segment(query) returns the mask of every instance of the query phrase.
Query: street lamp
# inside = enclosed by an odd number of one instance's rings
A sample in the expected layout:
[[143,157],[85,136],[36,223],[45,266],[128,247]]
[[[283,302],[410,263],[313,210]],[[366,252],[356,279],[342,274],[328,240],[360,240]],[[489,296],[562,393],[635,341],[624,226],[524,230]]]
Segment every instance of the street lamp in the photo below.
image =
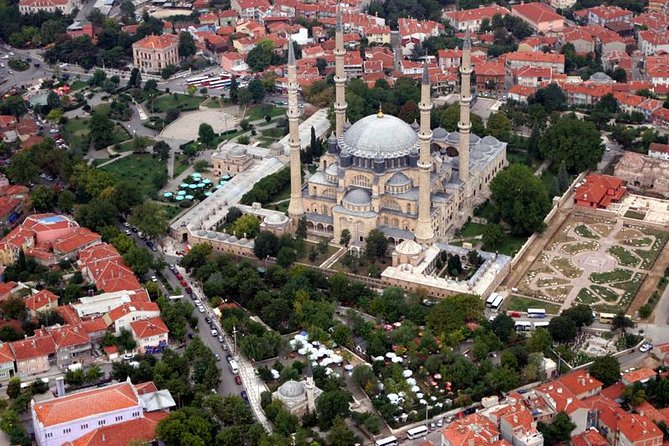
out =
[[236,335],[237,333],[236,326],[233,325],[233,343],[234,341],[233,348],[233,354],[236,355],[237,353],[237,340]]

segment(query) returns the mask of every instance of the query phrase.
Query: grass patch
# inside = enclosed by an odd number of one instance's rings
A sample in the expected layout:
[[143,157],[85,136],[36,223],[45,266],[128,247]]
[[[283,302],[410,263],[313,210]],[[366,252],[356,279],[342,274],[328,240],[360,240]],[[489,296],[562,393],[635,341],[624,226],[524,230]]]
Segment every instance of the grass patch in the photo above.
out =
[[93,111],[104,115],[108,117],[111,111],[111,104],[107,103],[101,103],[94,108]]
[[275,117],[285,115],[286,111],[286,108],[273,105],[266,104],[262,104],[253,107],[247,112],[246,118],[251,121],[255,121],[266,118],[265,116]]
[[178,109],[184,111],[197,109],[204,99],[204,98],[197,96],[193,96],[175,93],[161,96],[153,100],[153,108],[151,108],[151,104],[147,103],[146,106],[155,113],[164,113],[171,109],[177,108]]
[[177,206],[165,205],[163,205],[163,208],[167,217],[170,221],[180,214],[184,209]]
[[[134,140],[130,140],[115,146],[115,150],[122,152],[132,151],[134,144]],[[155,142],[155,140],[149,137],[141,136],[138,139],[142,149],[147,148],[145,147],[152,146]]]
[[498,253],[510,256],[514,256],[526,242],[529,236],[524,236],[512,235],[506,234],[500,245],[496,250]]
[[600,300],[590,289],[586,288],[581,288],[578,293],[576,297],[576,302],[582,303],[588,305],[599,302]]
[[598,235],[585,225],[582,224],[577,226],[574,230],[575,233],[582,237],[587,238],[593,239],[597,239],[601,238]]
[[175,178],[182,174],[190,165],[189,161],[187,156],[182,153],[177,153],[174,160],[173,173],[173,177]]
[[[304,254],[297,259],[298,262],[308,264],[313,266],[317,266],[319,265],[336,253],[338,249],[334,247],[328,245],[324,253],[319,250],[319,245],[315,243],[311,242],[305,242],[305,246],[306,248]],[[318,253],[315,259],[312,261],[309,259],[311,250],[314,250]]]
[[76,91],[86,87],[87,86],[88,86],[87,82],[80,80],[76,80],[70,84],[70,90],[72,91]]
[[145,196],[155,198],[159,189],[167,183],[167,170],[166,163],[158,160],[150,154],[133,154],[101,168],[114,174],[120,179],[130,181],[138,184]]
[[634,219],[642,220],[644,219],[646,214],[644,213],[632,210],[628,210],[624,215],[624,217]]
[[634,247],[647,247],[652,245],[653,241],[650,237],[643,237],[641,238],[623,239],[622,242],[623,244]]
[[[76,118],[68,121],[68,122],[62,129],[62,133],[64,138],[72,149],[83,151],[85,153],[89,147],[89,135],[90,131],[88,127],[89,118],[80,119]],[[115,127],[113,144],[118,144],[129,139],[130,136],[126,129],[116,123]]]
[[551,264],[554,268],[568,278],[575,278],[580,277],[583,272],[582,270],[574,266],[570,259],[562,257],[554,258]]
[[592,273],[590,276],[590,280],[595,283],[600,283],[598,284],[607,283],[624,282],[631,279],[633,275],[632,271],[625,269],[617,268],[612,271],[599,273]]
[[486,202],[477,207],[474,211],[474,216],[484,218],[490,223],[494,220],[494,218],[498,213],[494,205],[491,204],[490,201],[486,201]]
[[478,223],[475,223],[470,221],[464,224],[462,228],[458,231],[461,238],[471,238],[482,235],[485,229],[486,225]]
[[12,70],[21,72],[24,71],[28,70],[30,68],[30,64],[26,61],[19,59],[14,58],[16,59],[10,59],[7,64]]
[[620,246],[615,245],[608,249],[607,252],[614,256],[622,266],[629,266],[633,267],[637,266],[639,262],[639,258],[626,249]]
[[567,254],[574,255],[583,252],[588,251],[592,251],[596,250],[599,246],[597,242],[593,241],[582,241],[584,242],[579,242],[567,244],[562,246],[561,251]]
[[604,300],[608,302],[613,302],[611,303],[617,302],[620,297],[621,296],[609,288],[600,285],[596,285],[593,284],[590,288],[594,291]]
[[508,311],[517,311],[526,312],[528,308],[544,308],[548,314],[559,314],[560,309],[560,305],[558,305],[516,295],[511,295],[505,300],[504,309]]

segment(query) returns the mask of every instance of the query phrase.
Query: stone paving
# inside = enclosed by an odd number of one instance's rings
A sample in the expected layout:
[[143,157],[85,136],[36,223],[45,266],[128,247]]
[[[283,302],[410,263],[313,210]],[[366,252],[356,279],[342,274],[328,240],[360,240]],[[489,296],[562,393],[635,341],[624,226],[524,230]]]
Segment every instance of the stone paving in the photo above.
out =
[[199,126],[203,123],[207,123],[211,125],[215,133],[219,133],[236,128],[239,122],[238,118],[232,114],[232,110],[226,109],[201,109],[196,111],[183,113],[178,119],[171,123],[159,134],[166,139],[172,139],[188,141],[193,140],[198,138]]
[[589,217],[576,218],[572,216],[552,238],[518,284],[519,294],[556,303],[566,308],[578,303],[588,304],[601,311],[607,312],[624,311],[633,299],[655,258],[666,242],[667,234],[659,231],[638,226],[632,227],[624,224],[622,220],[611,221]]

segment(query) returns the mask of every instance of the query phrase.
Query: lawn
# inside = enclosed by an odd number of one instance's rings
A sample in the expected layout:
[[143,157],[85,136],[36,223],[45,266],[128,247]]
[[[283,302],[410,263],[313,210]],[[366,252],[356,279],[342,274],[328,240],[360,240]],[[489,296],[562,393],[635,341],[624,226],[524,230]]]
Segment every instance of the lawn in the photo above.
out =
[[155,197],[161,185],[165,183],[167,178],[167,170],[166,163],[158,160],[150,154],[133,154],[101,168],[114,174],[120,179],[137,183],[141,188],[144,194],[151,197]]
[[[318,248],[318,244],[311,242],[305,242],[306,249],[304,255],[297,259],[298,262],[307,264],[317,266],[336,253],[338,249],[334,247],[328,245],[325,253],[321,253]],[[309,253],[315,249],[318,254],[316,258],[313,262],[309,260]]]
[[577,226],[574,230],[575,233],[582,237],[587,238],[593,239],[597,239],[601,238],[598,235],[585,225],[582,224]]
[[[121,152],[133,151],[134,140],[130,140],[125,142],[118,145],[118,149],[114,148],[118,151]],[[142,149],[147,148],[145,147],[152,146],[155,142],[155,140],[149,137],[142,136],[138,137]]]
[[264,104],[255,106],[248,111],[246,118],[251,121],[255,121],[263,119],[267,116],[274,117],[285,115],[286,111],[286,108],[267,104]]
[[645,218],[645,213],[639,212],[632,210],[628,210],[624,215],[624,217],[629,218],[635,219],[642,220]]
[[609,288],[599,285],[591,285],[591,289],[601,296],[601,298],[608,302],[617,302],[620,296]]
[[622,266],[629,266],[633,267],[637,266],[639,262],[639,258],[626,249],[618,245],[610,247],[607,252],[614,256]]
[[617,268],[612,271],[599,273],[593,273],[590,275],[590,279],[592,282],[601,284],[604,283],[610,283],[627,281],[631,279],[633,275],[632,271],[625,269]]
[[174,162],[173,173],[173,177],[175,178],[184,172],[190,165],[189,161],[187,156],[181,153],[177,153]]
[[461,238],[472,238],[483,234],[486,225],[472,222],[468,222],[460,229],[459,234]]
[[106,116],[110,116],[109,115],[111,111],[111,104],[109,103],[101,103],[94,108],[93,111]]
[[183,211],[185,210],[177,206],[169,205],[163,205],[163,209],[164,209],[168,219],[169,220],[171,221],[173,219]]
[[[170,109],[177,108],[181,110],[193,110],[198,108],[200,104],[204,101],[204,97],[186,95],[174,93],[161,96],[157,98],[153,101],[153,113],[165,113]],[[151,105],[148,101],[145,105],[151,111]]]
[[577,294],[576,301],[584,304],[588,305],[599,302],[600,299],[588,288],[581,288]]
[[548,314],[559,314],[560,309],[560,305],[548,303],[543,301],[537,300],[516,295],[511,295],[506,300],[503,308],[508,311],[519,311],[526,312],[528,308],[544,308]]
[[76,91],[86,87],[87,86],[88,86],[87,82],[80,80],[76,80],[70,84],[70,87],[71,91]]
[[526,242],[529,236],[522,236],[505,234],[505,236],[500,245],[495,249],[498,253],[510,256],[514,256]]
[[[80,119],[76,118],[68,121],[68,123],[63,127],[62,132],[64,138],[72,149],[83,151],[84,153],[87,152],[89,145],[89,131],[88,124],[89,118]],[[114,140],[111,144],[117,144],[130,139],[130,136],[126,129],[117,124],[115,125]]]

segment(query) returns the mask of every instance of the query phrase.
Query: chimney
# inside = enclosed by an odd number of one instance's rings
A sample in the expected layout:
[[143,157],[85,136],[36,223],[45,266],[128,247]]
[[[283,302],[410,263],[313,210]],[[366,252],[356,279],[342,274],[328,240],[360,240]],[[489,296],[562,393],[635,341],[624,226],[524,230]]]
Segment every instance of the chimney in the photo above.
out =
[[574,400],[570,397],[568,397],[567,400],[567,405],[570,405],[573,401]]
[[557,388],[557,392],[558,394],[562,394],[562,388],[560,387],[561,388]]
[[102,442],[106,442],[106,437],[105,433],[102,433],[102,438],[101,436]]
[[65,395],[64,379],[61,375],[61,377],[56,378],[56,385],[57,397],[61,397]]

